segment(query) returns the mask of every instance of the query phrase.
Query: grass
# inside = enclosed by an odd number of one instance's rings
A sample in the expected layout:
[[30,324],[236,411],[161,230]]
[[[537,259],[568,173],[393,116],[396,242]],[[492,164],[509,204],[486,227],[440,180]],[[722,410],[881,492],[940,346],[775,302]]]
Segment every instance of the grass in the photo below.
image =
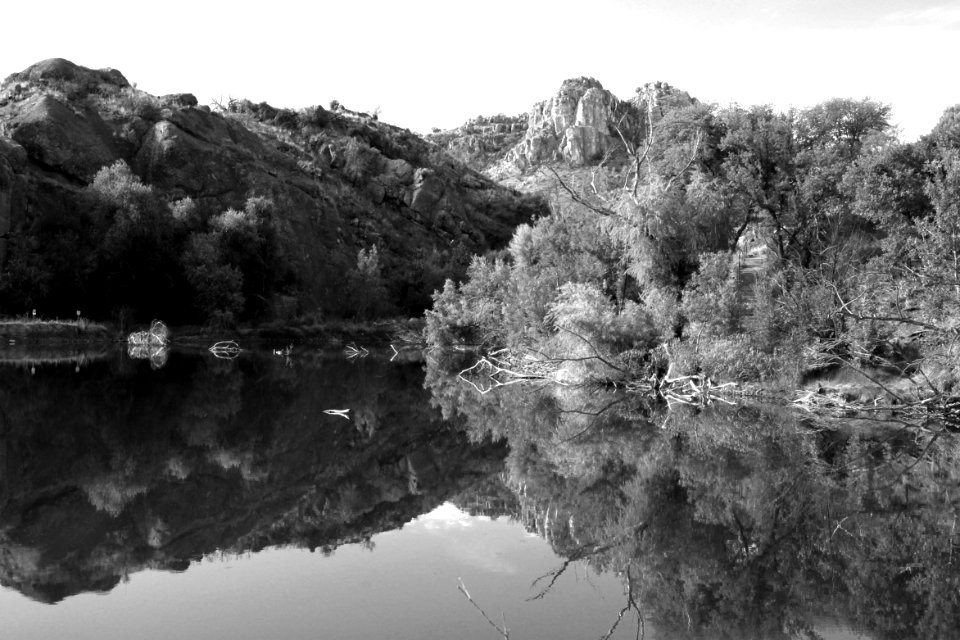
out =
[[0,336],[7,338],[61,338],[106,339],[111,336],[111,331],[106,325],[81,318],[68,320],[35,318],[31,317],[21,317],[19,318],[0,318]]

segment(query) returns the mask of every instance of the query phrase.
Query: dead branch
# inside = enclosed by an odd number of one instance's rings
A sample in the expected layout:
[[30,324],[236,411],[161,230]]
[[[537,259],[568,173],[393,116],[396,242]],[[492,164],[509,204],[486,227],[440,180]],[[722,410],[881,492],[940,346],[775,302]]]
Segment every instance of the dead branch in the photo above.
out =
[[354,343],[350,343],[344,350],[345,354],[348,359],[363,358],[369,355],[369,351],[365,348],[356,346]]
[[541,599],[547,595],[559,579],[571,565],[583,559],[602,553],[631,540],[643,534],[647,527],[648,523],[640,523],[630,528],[624,533],[618,536],[608,543],[602,544],[594,542],[586,543],[574,549],[559,567],[539,577],[531,585],[531,587],[537,586],[540,582],[550,579],[548,583],[534,596],[526,599],[529,601]]
[[698,127],[696,134],[695,142],[693,150],[686,164],[680,172],[679,172],[669,179],[663,191],[668,193],[670,189],[675,181],[680,177],[685,174],[687,170],[691,167],[697,156],[702,139],[702,130]]
[[605,207],[600,207],[588,201],[579,193],[567,184],[552,167],[547,166],[546,169],[552,173],[557,182],[561,187],[575,203],[579,204],[602,216],[615,217],[619,217],[619,214]]
[[586,338],[578,333],[566,327],[558,326],[558,329],[569,333],[580,339],[592,349],[595,355],[584,359],[595,359],[612,368],[621,373],[626,373],[622,368],[615,365],[600,355],[599,351],[595,345]]
[[599,640],[609,640],[619,625],[626,613],[632,609],[636,612],[638,628],[637,631],[637,637],[642,638],[644,634],[645,624],[643,616],[638,604],[636,602],[633,593],[633,584],[630,572],[630,566],[628,565],[626,570],[627,592],[627,601],[623,608],[618,612],[617,618],[605,635],[601,636]]
[[921,327],[940,334],[956,335],[960,332],[960,328],[949,329],[901,315],[899,316],[887,316],[865,315],[861,312],[855,312],[851,310],[850,305],[854,304],[862,295],[849,301],[845,301],[834,283],[827,283],[833,290],[840,304],[839,315],[857,320],[888,322],[898,323]]
[[458,589],[465,597],[481,614],[484,618],[505,640],[509,640],[509,629],[506,625],[505,618],[505,614],[501,613],[502,622],[502,626],[497,625],[475,601],[470,595],[465,586],[461,578],[458,578]]
[[226,359],[233,359],[237,357],[242,350],[235,341],[229,340],[231,341],[220,341],[211,346],[208,350],[217,358]]

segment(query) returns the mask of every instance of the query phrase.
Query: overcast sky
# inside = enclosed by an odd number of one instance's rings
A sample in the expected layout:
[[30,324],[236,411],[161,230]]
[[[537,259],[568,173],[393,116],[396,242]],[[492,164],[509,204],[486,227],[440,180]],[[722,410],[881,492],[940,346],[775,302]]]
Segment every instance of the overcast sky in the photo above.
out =
[[954,71],[960,58],[960,0],[609,0],[567,1],[485,0],[475,3],[438,0],[343,2],[275,0],[225,2],[169,0],[158,2],[49,0],[11,3],[0,12],[0,77],[46,58],[63,57],[88,67],[114,67],[150,94],[192,92],[204,103],[234,97],[296,108],[338,100],[351,109],[369,112],[379,107],[382,120],[420,132],[453,127],[476,115],[518,114],[555,92],[564,78],[591,75],[621,98],[629,98],[636,87],[651,81],[664,80],[706,102],[806,107],[832,97],[872,98],[890,104],[906,141],[928,132],[946,107],[960,102],[960,84]]

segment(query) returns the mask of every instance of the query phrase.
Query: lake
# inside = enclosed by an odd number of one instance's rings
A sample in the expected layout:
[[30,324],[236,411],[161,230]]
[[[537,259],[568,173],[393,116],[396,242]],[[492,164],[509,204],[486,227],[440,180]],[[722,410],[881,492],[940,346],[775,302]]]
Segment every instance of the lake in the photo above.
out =
[[544,638],[955,638],[960,620],[960,552],[956,537],[960,452],[955,438],[918,419],[884,415],[868,421],[812,416],[772,405],[668,406],[643,396],[594,389],[519,384],[482,393],[454,375],[466,360],[377,353],[355,358],[301,347],[286,356],[252,350],[224,360],[201,350],[174,351],[152,361],[117,351],[56,354],[0,351],[0,619],[4,638]]

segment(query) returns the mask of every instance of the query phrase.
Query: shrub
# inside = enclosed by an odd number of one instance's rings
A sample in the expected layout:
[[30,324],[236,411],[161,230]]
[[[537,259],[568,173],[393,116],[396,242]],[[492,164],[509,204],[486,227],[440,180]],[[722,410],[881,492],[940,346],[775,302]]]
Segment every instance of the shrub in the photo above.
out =
[[186,277],[195,294],[195,305],[207,322],[213,325],[226,326],[232,325],[243,310],[244,298],[242,293],[243,275],[237,267],[227,264],[223,264],[218,239],[215,233],[194,235],[189,240],[183,259]]
[[181,250],[178,246],[173,217],[167,204],[161,201],[150,186],[143,184],[124,162],[121,160],[98,171],[92,184],[87,187],[87,194],[96,223],[102,234],[94,255],[94,276],[90,288],[102,297],[102,303],[108,308],[130,307],[145,316],[170,315],[171,309],[179,306],[178,287],[181,283],[182,271],[179,261]]
[[768,355],[756,347],[746,335],[738,335],[733,337],[713,338],[706,338],[702,340],[674,341],[668,345],[673,367],[671,372],[673,376],[702,373],[717,381],[765,381],[786,376],[795,377],[799,353],[777,352]]
[[356,315],[361,318],[369,318],[381,314],[385,308],[386,289],[380,262],[380,255],[377,246],[373,244],[370,248],[359,250],[357,258],[357,266],[348,276],[349,303]]
[[359,185],[376,172],[380,153],[355,137],[350,137],[340,150],[343,157],[342,173],[350,180]]
[[503,323],[503,309],[505,297],[509,291],[510,267],[506,262],[498,259],[490,260],[476,256],[468,269],[467,281],[458,287],[453,281],[447,279],[442,290],[433,294],[434,307],[426,312],[426,339],[431,346],[444,347],[459,344],[481,344],[501,346],[507,341]]
[[[550,342],[551,352],[556,357],[572,359],[599,357],[609,362],[613,355],[629,350],[646,351],[654,344],[657,334],[653,321],[645,308],[631,301],[626,303],[622,311],[618,314],[613,304],[595,285],[570,283],[562,286],[556,300],[550,307],[547,318],[558,331]],[[571,372],[580,376],[596,374],[607,378],[613,373],[597,360],[584,362],[579,366],[571,367]]]
[[739,295],[736,268],[731,261],[731,254],[724,252],[701,254],[699,268],[684,289],[681,309],[689,324],[689,333],[694,335],[723,336],[739,332],[743,311]]
[[157,202],[151,187],[142,183],[139,178],[132,171],[125,161],[121,159],[111,165],[102,167],[96,174],[93,181],[87,188],[97,204],[116,209],[123,209],[130,216],[136,218],[144,209],[155,207]]
[[681,311],[678,292],[674,288],[651,286],[646,291],[643,297],[643,302],[650,315],[654,326],[661,339],[667,340],[680,335],[684,320]]

